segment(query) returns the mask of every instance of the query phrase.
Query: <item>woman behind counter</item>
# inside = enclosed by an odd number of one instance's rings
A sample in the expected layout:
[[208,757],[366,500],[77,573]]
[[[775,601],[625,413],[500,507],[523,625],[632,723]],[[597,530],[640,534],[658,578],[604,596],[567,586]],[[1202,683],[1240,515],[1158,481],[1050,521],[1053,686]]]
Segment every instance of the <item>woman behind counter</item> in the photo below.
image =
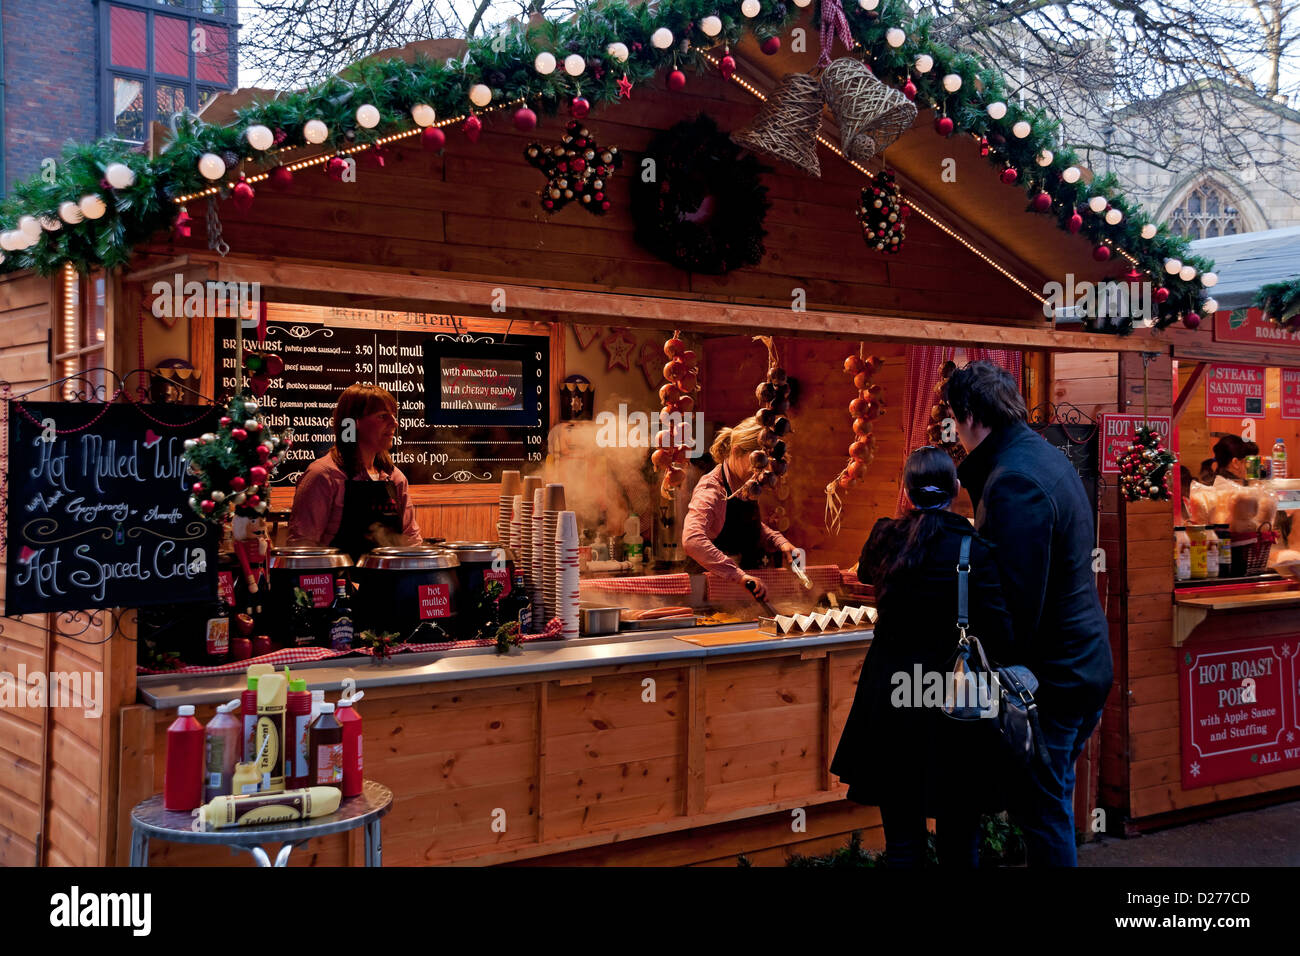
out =
[[385,388],[358,382],[344,390],[333,413],[334,447],[310,465],[296,487],[289,526],[289,545],[333,546],[349,554],[355,562],[360,555],[380,545],[419,544],[422,540],[409,495],[408,480],[388,455],[398,424],[398,403]]
[[1213,457],[1202,462],[1200,482],[1212,485],[1218,476],[1240,484],[1245,484],[1246,458],[1260,455],[1258,443],[1246,441],[1235,435],[1229,435],[1221,438],[1213,447]]
[[760,600],[767,596],[766,585],[743,570],[759,568],[764,552],[793,552],[794,548],[787,539],[761,521],[758,502],[731,496],[752,474],[751,453],[761,448],[761,436],[765,430],[756,417],[749,417],[733,428],[724,428],[717,435],[709,451],[718,466],[701,478],[695,487],[683,525],[683,546],[687,555],[708,571],[751,588]]

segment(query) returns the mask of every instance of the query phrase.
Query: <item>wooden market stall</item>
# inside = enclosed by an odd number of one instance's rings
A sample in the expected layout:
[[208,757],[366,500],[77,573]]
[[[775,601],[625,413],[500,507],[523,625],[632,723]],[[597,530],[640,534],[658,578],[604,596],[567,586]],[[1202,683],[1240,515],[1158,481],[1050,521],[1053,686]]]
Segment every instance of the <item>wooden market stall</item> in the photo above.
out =
[[[777,161],[763,177],[768,201],[762,262],[716,275],[677,268],[637,241],[629,184],[658,133],[704,112],[725,131],[743,128],[785,74],[812,69],[813,53],[762,54],[751,35],[735,46],[736,78],[693,73],[686,91],[668,89],[663,73],[636,84],[630,99],[592,109],[590,135],[626,157],[606,188],[612,207],[604,216],[539,210],[540,173],[522,159],[529,144],[558,139],[558,120],[523,133],[489,111],[474,143],[448,121],[445,150],[422,149],[420,128],[396,132],[384,143],[382,165],[357,144],[355,182],[325,173],[334,152],[298,147],[280,157],[295,170],[288,190],[258,187],[250,205],[178,193],[190,224],[140,241],[125,266],[85,281],[72,272],[13,272],[0,279],[0,375],[16,395],[100,364],[120,372],[187,365],[185,381],[212,398],[233,389],[232,320],[208,313],[160,315],[158,283],[256,283],[280,341],[334,338],[335,352],[298,353],[265,403],[280,428],[334,395],[326,367],[394,389],[418,432],[419,342],[436,335],[536,342],[550,402],[541,453],[510,461],[527,469],[563,468],[562,382],[581,374],[594,386],[596,412],[657,406],[662,339],[678,328],[701,355],[701,410],[713,428],[749,416],[766,357],[751,335],[772,335],[799,390],[786,510],[790,538],[839,584],[874,520],[898,508],[900,468],[914,434],[912,376],[932,383],[946,348],[1011,355],[1045,427],[1094,429],[1106,412],[1171,413],[1173,377],[1168,333],[1087,331],[1044,317],[1049,282],[1102,282],[1118,269],[1091,241],[1023,208],[1025,197],[983,159],[979,136],[936,136],[928,108],[886,154],[912,215],[901,252],[887,256],[868,247],[854,212],[881,156],[864,166],[844,159],[836,127],[822,126],[819,179]],[[775,639],[745,622],[715,630],[529,645],[510,656],[468,645],[374,667],[349,657],[294,669],[314,687],[335,690],[346,677],[365,690],[366,773],[397,793],[384,841],[389,863],[732,863],[741,852],[761,863],[835,847],[857,828],[879,845],[878,812],[850,804],[826,767],[851,703],[870,629]],[[66,711],[0,711],[0,862],[110,864],[127,860],[130,807],[162,788],[165,731],[177,703],[196,703],[201,721],[242,688],[241,675],[137,675],[136,614],[121,608],[79,619],[73,635],[65,613],[5,618],[0,667],[104,672],[103,720],[68,719]],[[1082,764],[1075,811],[1082,827],[1102,808],[1136,818],[1169,809],[1172,611],[1171,503],[1124,503],[1114,484],[1098,486],[1098,542],[1118,687]],[[465,442],[465,460],[412,460],[413,501],[425,536],[494,540],[502,466],[488,447]],[[844,465],[852,388],[840,367],[862,342],[883,359],[887,412],[876,424],[877,456],[862,486],[846,490],[840,534],[825,530],[825,486]],[[314,844],[294,861],[327,864],[359,859],[360,845],[341,836]],[[226,863],[226,855],[154,841],[151,863]],[[648,487],[608,498],[623,510],[654,505]],[[272,509],[288,508],[292,487],[272,488]],[[27,397],[65,399],[60,385]],[[304,424],[304,448],[322,439]]]

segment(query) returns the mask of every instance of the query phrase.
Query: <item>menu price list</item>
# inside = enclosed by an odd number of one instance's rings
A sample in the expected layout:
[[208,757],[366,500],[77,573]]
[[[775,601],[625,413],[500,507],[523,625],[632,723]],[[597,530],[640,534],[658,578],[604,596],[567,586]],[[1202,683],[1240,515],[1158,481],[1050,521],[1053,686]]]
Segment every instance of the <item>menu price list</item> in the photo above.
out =
[[[244,346],[278,354],[286,367],[261,400],[268,425],[279,432],[293,428],[295,444],[284,455],[273,485],[294,486],[310,464],[327,453],[334,444],[333,414],[339,395],[351,384],[362,382],[378,385],[392,393],[399,403],[400,427],[389,455],[412,484],[487,482],[499,481],[502,470],[519,468],[541,460],[545,429],[543,419],[529,426],[425,425],[425,385],[422,362],[423,342],[431,336],[427,330],[398,331],[269,321],[266,341],[258,346],[246,338]],[[216,362],[219,369],[219,390],[227,394],[235,390],[238,370],[234,321],[216,321]]]

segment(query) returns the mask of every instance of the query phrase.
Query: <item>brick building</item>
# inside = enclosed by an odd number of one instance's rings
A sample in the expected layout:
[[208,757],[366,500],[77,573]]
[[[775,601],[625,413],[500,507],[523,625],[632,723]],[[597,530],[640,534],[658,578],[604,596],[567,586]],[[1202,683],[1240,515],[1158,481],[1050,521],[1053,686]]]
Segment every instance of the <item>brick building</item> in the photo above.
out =
[[237,0],[0,0],[0,127],[4,143],[0,155],[0,186],[7,192],[13,182],[40,172],[42,159],[56,157],[68,139],[84,142],[112,133],[131,143],[144,142],[150,122],[165,122],[182,107],[197,111],[214,95],[237,85]]

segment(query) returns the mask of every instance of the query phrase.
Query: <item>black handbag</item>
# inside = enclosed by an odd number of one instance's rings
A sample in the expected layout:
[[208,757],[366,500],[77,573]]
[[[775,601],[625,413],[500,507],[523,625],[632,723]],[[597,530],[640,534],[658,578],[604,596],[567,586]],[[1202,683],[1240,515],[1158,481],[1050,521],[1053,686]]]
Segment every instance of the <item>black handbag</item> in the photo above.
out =
[[1028,668],[1022,665],[1001,666],[990,663],[980,640],[969,632],[969,583],[971,536],[962,538],[958,567],[958,606],[957,611],[958,647],[949,660],[942,712],[951,718],[966,721],[984,719],[994,719],[1003,747],[1018,766],[1028,768],[1036,758],[1047,764],[1048,758],[1041,732],[1034,693],[1038,687],[1038,680]]

